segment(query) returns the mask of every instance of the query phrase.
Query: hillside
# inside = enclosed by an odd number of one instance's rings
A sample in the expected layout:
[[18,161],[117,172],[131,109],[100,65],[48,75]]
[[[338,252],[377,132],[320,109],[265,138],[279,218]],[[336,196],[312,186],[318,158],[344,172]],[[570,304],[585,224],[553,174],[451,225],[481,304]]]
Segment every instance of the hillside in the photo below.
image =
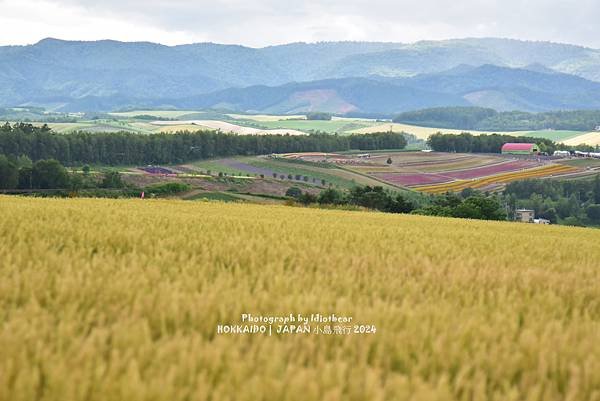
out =
[[[499,39],[469,39],[408,44],[392,43],[336,42],[310,44],[300,43],[262,48],[204,43],[169,47],[151,43],[126,43],[113,41],[75,42],[46,39],[34,45],[0,47],[0,107],[23,105],[39,105],[61,111],[108,111],[124,107],[174,107],[178,101],[225,89],[260,85],[279,86],[295,82],[319,81],[343,78],[370,78],[374,77],[403,78],[426,74],[437,74],[465,65],[476,67],[488,65],[523,69],[548,76],[558,72],[600,82],[600,51],[576,46],[539,42],[527,42]],[[532,111],[557,107],[578,108],[588,100],[597,105],[597,99],[579,88],[590,84],[570,78],[578,88],[576,92],[561,93],[545,101],[540,98],[549,95],[543,76],[532,76],[540,80],[532,90],[528,84],[523,91],[504,88],[502,93],[484,92],[467,99],[469,103],[501,108],[522,107]],[[419,87],[412,87],[431,94],[431,88]],[[404,90],[406,96],[420,96],[420,92],[409,93]],[[446,103],[447,99],[442,99],[429,107]],[[564,91],[566,82],[558,86]],[[354,96],[363,96],[359,90]],[[452,102],[459,106],[465,102]],[[410,106],[405,100],[401,105]]]
[[[28,398],[83,400],[121,399],[218,400],[429,399],[460,400],[481,399],[593,400],[600,377],[598,263],[600,232],[594,230],[368,213],[198,202],[123,200],[3,198],[0,202],[0,311],[3,318],[0,335],[0,399],[16,393]],[[280,316],[317,314],[352,317],[349,335],[334,330],[346,324],[310,322],[308,329],[322,328],[322,333],[278,334],[276,322],[269,334],[218,334],[218,326],[243,324],[241,314]]]
[[534,112],[553,110],[600,109],[600,83],[565,74],[484,65],[479,67],[464,66],[440,73],[419,75],[411,78],[348,78],[288,84],[274,87],[264,86],[254,86],[240,89],[234,88],[185,99],[173,99],[168,102],[182,108],[221,108],[238,111],[281,114],[286,112],[290,114],[316,110],[342,114],[386,115],[432,107],[455,106],[470,106],[487,107],[502,111],[520,110]]
[[587,131],[593,130],[600,125],[600,110],[579,110],[535,113],[519,112],[498,112],[492,109],[475,107],[448,107],[446,108],[432,108],[402,113],[394,117],[394,121],[398,123],[414,124],[420,126],[468,130],[505,131],[547,130],[550,135],[556,130]]

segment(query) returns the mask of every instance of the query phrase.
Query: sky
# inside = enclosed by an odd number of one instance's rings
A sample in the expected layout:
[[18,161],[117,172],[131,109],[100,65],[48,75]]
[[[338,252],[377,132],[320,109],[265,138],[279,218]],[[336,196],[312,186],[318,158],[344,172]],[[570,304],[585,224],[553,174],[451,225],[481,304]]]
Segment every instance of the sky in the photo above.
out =
[[336,41],[340,40],[402,42],[472,37],[497,37],[560,42],[600,48],[599,22],[600,0],[336,0],[306,1],[265,0],[0,0],[0,45],[16,45],[31,44],[47,37],[69,40],[92,40],[109,39],[125,41],[148,41],[170,45],[201,42],[229,43],[257,47],[294,42]]

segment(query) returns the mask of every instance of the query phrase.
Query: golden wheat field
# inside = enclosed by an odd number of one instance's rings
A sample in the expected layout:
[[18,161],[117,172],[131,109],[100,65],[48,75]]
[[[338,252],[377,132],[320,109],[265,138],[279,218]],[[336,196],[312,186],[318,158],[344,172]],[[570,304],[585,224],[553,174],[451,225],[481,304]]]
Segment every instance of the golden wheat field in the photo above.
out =
[[[158,200],[37,199],[0,196],[0,400],[74,401],[79,400],[209,400],[214,401],[311,400],[544,400],[600,400],[600,230],[582,229],[289,207]],[[218,334],[217,325],[238,324],[242,313],[257,315],[322,314],[352,317],[352,324],[375,326],[374,334]]]

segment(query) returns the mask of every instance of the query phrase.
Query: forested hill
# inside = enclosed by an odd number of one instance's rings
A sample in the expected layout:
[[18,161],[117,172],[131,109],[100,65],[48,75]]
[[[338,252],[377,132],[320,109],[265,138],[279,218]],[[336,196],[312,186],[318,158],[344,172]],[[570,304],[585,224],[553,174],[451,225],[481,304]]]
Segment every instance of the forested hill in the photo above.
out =
[[[600,81],[600,51],[571,45],[498,39],[469,39],[409,44],[381,43],[338,42],[309,44],[299,43],[255,49],[241,46],[210,44],[205,43],[170,47],[152,43],[126,43],[111,41],[75,42],[47,39],[34,45],[0,47],[0,108],[25,104],[45,106],[56,110],[103,111],[130,106],[176,106],[178,101],[200,99],[201,95],[226,89],[262,85],[277,87],[294,82],[320,81],[344,78],[364,78],[383,77],[396,79],[449,72],[474,75],[469,69],[488,65],[508,69],[500,71],[483,70],[475,91],[467,85],[468,91],[454,90],[456,83],[446,74],[435,79],[444,83],[444,91],[438,91],[430,75],[423,81],[411,83],[413,91],[435,92],[447,96],[431,106],[445,105],[448,96],[460,95],[461,100],[451,105],[473,104],[505,109],[516,106],[520,109],[538,111],[550,108],[579,108],[576,103],[596,99],[581,88],[590,85],[588,81]],[[532,73],[530,79],[538,80],[531,95],[529,85],[513,90],[504,86],[499,90],[484,84],[487,78],[504,74],[504,80],[515,80],[508,71],[514,68]],[[559,97],[543,101],[547,94],[538,89],[548,83],[552,89],[559,79]],[[566,92],[564,83],[567,78],[577,87],[578,93]],[[557,72],[572,78],[552,76]],[[354,92],[355,97],[361,96],[361,92]],[[311,107],[308,102],[303,107]]]
[[440,107],[402,113],[393,118],[395,122],[431,127],[471,130],[492,131],[515,131],[553,129],[560,130],[591,131],[600,125],[600,110],[581,110],[538,113],[516,112],[498,112],[492,109],[472,107]]
[[425,108],[449,106],[480,106],[502,111],[520,110],[535,112],[555,110],[600,109],[600,83],[567,74],[542,72],[520,69],[486,65],[478,67],[465,66],[441,73],[420,75],[408,78],[386,78],[380,77],[335,79],[288,84],[276,87],[256,86],[245,88],[234,88],[184,99],[173,99],[169,102],[181,108],[223,108],[240,111],[282,114],[311,110],[318,110],[341,114],[352,113],[381,114],[386,115]]

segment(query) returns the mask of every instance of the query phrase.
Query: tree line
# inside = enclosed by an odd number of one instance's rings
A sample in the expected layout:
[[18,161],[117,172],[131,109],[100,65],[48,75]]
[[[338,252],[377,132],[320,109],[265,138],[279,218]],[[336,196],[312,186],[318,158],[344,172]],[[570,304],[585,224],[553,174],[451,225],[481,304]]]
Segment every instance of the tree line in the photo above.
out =
[[444,195],[425,197],[425,196],[409,198],[403,194],[387,191],[379,186],[357,186],[348,191],[331,188],[322,191],[317,195],[302,191],[296,187],[292,187],[287,191],[286,195],[295,199],[300,203],[307,205],[312,204],[340,206],[357,206],[388,213],[408,213],[421,215],[462,218],[485,220],[507,220],[507,215],[498,197],[494,196],[488,196],[472,190],[467,190],[460,194],[453,194],[449,193]]
[[428,138],[427,143],[433,151],[448,152],[475,153],[500,153],[503,145],[510,142],[523,143],[537,143],[541,151],[551,153],[558,149],[563,147],[548,139],[495,134],[487,135],[473,135],[469,133],[453,134],[447,134],[437,133]]
[[555,111],[551,112],[533,113],[517,111],[503,112],[498,112],[492,109],[475,107],[440,107],[402,113],[395,117],[393,122],[398,122],[430,127],[488,131],[511,131],[555,129],[560,130],[589,131],[593,130],[600,125],[600,110]]
[[52,131],[48,126],[36,127],[30,124],[20,123],[12,125],[7,123],[0,128],[0,154],[17,157],[26,156],[35,161],[45,159],[55,159],[66,165],[92,164],[113,165],[172,164],[217,157],[298,152],[326,152],[356,150],[403,149],[407,143],[404,135],[397,133],[357,134],[345,136],[326,134],[292,135],[238,135],[213,131],[179,132],[171,134],[163,133],[148,135],[125,132],[103,133],[76,132],[68,134],[60,134]]
[[0,190],[43,190],[50,189],[55,190],[59,189],[75,191],[82,189],[109,188],[114,189],[126,187],[126,183],[121,179],[121,175],[115,171],[109,171],[99,175],[91,175],[89,166],[83,166],[82,174],[70,173],[59,161],[52,159],[44,159],[34,162],[26,156],[10,157],[0,154]]

